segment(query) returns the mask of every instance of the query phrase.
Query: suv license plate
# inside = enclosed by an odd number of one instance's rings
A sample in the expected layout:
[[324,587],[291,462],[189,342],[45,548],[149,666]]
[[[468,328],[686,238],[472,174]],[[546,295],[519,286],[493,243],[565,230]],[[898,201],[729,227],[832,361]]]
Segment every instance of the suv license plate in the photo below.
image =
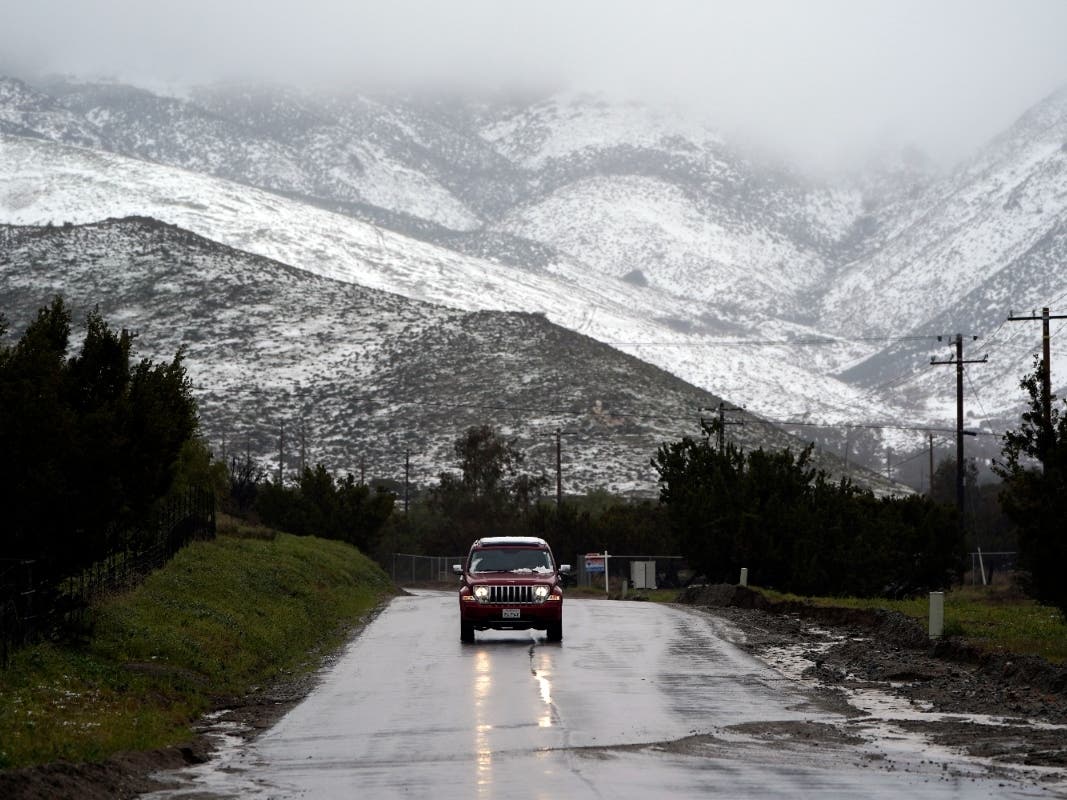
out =
[[521,616],[521,610],[516,608],[512,609],[506,608],[502,610],[502,619],[519,619]]

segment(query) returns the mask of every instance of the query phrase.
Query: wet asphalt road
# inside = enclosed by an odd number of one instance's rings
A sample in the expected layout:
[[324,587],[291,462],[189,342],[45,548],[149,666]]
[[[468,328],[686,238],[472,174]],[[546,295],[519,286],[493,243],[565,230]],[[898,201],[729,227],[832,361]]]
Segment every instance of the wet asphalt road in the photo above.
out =
[[235,739],[209,763],[182,772],[186,787],[151,797],[354,798],[691,798],[717,796],[736,798],[952,798],[1056,796],[1039,787],[987,774],[986,765],[967,761],[852,717],[825,710],[802,683],[788,679],[728,642],[736,633],[714,618],[695,611],[646,603],[566,600],[563,644],[547,644],[541,632],[478,632],[475,645],[460,644],[455,594],[426,592],[394,599],[324,674],[318,688],[271,729],[251,742]]

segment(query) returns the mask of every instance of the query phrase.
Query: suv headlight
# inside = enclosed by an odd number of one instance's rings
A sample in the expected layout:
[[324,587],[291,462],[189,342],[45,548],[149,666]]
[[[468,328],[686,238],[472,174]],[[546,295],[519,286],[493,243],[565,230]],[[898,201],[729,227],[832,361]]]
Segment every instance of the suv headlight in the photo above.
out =
[[473,590],[474,596],[480,601],[486,601],[489,596],[489,588],[486,586],[475,586]]
[[548,586],[540,585],[534,588],[533,592],[534,598],[538,601],[544,601],[548,597],[550,590]]

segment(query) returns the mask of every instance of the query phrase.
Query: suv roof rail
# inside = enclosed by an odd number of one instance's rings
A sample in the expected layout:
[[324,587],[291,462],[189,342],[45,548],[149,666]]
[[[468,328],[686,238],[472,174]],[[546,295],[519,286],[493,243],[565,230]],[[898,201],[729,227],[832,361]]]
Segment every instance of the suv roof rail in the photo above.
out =
[[476,540],[472,546],[525,546],[548,547],[547,543],[544,539],[536,537],[506,536],[499,536],[495,537],[486,537]]

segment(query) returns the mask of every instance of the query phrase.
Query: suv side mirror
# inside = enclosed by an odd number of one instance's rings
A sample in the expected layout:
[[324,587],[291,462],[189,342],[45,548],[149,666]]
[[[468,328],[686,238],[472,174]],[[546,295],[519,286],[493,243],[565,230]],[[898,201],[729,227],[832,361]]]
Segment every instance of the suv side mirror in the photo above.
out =
[[571,565],[567,564],[563,564],[559,566],[559,573],[565,575],[570,574],[571,569]]
[[453,564],[452,569],[453,573],[457,575],[463,575],[463,566],[460,564]]

